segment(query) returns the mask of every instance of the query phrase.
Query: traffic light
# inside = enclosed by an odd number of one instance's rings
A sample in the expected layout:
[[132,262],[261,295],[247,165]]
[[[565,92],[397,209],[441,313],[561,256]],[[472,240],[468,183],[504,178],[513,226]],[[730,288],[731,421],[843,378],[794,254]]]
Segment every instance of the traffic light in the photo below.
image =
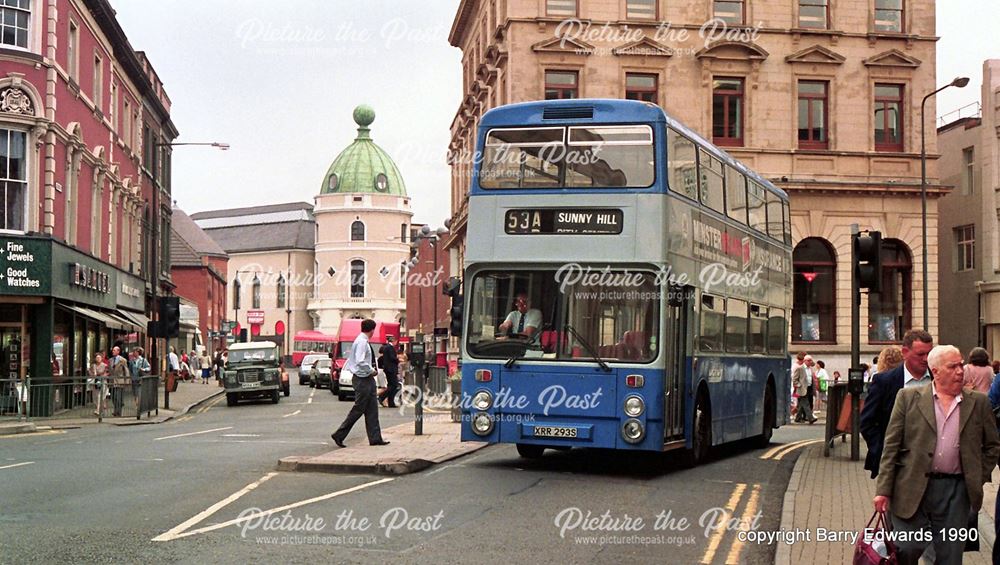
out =
[[160,318],[163,337],[179,337],[180,311],[179,297],[162,297],[160,300]]
[[461,337],[463,328],[464,298],[461,292],[461,280],[456,277],[451,277],[444,285],[442,289],[443,294],[451,297],[452,302],[450,310],[450,315],[451,319],[450,326],[450,331],[452,336]]
[[450,311],[451,320],[450,325],[450,331],[452,336],[461,337],[463,330],[464,298],[463,294],[457,294],[452,297],[452,305]]
[[854,267],[858,282],[858,289],[867,289],[871,293],[881,293],[881,233],[877,231],[871,231],[866,234],[859,234],[854,241]]

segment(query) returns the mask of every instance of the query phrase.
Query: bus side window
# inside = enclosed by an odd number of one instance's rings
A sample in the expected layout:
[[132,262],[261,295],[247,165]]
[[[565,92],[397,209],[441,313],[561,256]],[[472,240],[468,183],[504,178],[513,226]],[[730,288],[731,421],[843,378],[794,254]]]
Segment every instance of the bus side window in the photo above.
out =
[[696,151],[694,143],[670,128],[669,131],[667,156],[668,160],[668,180],[670,190],[683,195],[698,202],[698,189]]
[[747,306],[747,302],[735,299],[727,299],[726,322],[725,348],[727,352],[742,353],[747,351],[747,319],[748,315]]
[[724,168],[723,163],[702,149],[699,153],[699,168],[701,203],[715,211],[722,213],[725,207],[724,200]]
[[783,231],[784,225],[782,202],[777,194],[768,191],[766,192],[767,212],[767,227],[768,235],[777,241],[782,242],[784,241]]
[[698,349],[704,352],[722,352],[725,317],[725,299],[713,295],[701,294],[701,315],[698,342]]
[[748,195],[749,223],[750,227],[762,233],[767,234],[767,222],[765,204],[766,204],[765,195],[766,191],[764,187],[754,181],[748,181]]
[[748,346],[749,353],[754,353],[761,354],[765,352],[766,327],[768,322],[768,308],[751,303],[750,308],[750,317],[749,348]]
[[769,312],[767,344],[768,353],[773,354],[784,354],[787,340],[786,323],[783,309],[771,308]]
[[745,225],[749,222],[747,218],[746,193],[746,180],[743,174],[738,170],[732,167],[726,167],[726,199],[727,213],[729,217]]

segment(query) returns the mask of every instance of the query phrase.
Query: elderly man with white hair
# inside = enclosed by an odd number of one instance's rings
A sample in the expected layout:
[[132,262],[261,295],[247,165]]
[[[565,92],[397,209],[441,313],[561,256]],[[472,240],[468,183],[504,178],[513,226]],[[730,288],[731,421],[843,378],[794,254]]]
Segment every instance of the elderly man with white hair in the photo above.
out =
[[797,397],[796,422],[807,421],[811,424],[817,420],[813,412],[812,401],[811,397],[808,392],[812,381],[812,369],[814,362],[811,356],[806,355],[803,360],[802,364],[798,365],[795,369],[792,376],[792,383]]
[[939,345],[930,351],[927,361],[934,378],[930,386],[903,388],[897,395],[887,429],[873,503],[877,512],[891,511],[893,526],[901,535],[897,544],[899,564],[916,563],[929,542],[933,542],[937,564],[961,563],[965,540],[958,534],[966,527],[970,509],[978,511],[982,504],[984,483],[989,481],[1000,450],[1000,439],[989,401],[985,395],[973,390],[963,390],[963,361],[960,351],[953,346]]

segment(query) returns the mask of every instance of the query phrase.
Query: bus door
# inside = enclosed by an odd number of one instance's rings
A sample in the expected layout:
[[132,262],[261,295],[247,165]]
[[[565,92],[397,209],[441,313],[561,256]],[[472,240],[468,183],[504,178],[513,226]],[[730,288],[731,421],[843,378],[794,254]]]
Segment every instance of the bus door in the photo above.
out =
[[683,287],[670,285],[668,289],[668,299],[665,303],[665,321],[664,325],[666,333],[664,347],[666,372],[664,381],[665,391],[664,438],[665,442],[684,438],[684,386],[686,370],[686,363],[689,353],[690,296],[693,292],[690,286]]

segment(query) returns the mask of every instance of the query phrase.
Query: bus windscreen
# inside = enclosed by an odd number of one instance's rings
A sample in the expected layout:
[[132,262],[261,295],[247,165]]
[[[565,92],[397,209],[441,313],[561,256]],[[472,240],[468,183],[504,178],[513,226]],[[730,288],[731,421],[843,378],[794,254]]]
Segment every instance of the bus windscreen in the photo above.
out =
[[655,178],[653,139],[652,129],[646,125],[621,125],[613,126],[538,127],[534,128],[499,128],[488,131],[479,174],[479,185],[485,189],[586,187],[599,188],[644,188],[652,185]]

